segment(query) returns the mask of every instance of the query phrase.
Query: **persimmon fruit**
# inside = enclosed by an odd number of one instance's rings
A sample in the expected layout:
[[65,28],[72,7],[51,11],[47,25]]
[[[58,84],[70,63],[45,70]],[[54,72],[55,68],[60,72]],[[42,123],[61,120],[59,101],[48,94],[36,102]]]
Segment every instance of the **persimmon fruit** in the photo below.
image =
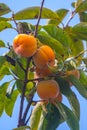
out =
[[53,66],[55,62],[55,56],[54,52],[52,48],[46,45],[43,45],[39,48],[38,48],[34,56],[33,57],[34,63],[36,66],[37,67],[41,69],[46,68],[48,65]]
[[16,54],[17,54],[23,57],[30,57],[34,55],[37,49],[37,42],[35,37],[31,35],[23,34],[19,34],[14,38],[13,43],[13,48]]
[[54,99],[58,96],[59,92],[59,87],[58,83],[54,80],[47,80],[43,81],[40,81],[37,85],[37,93],[40,98],[44,100]]
[[36,73],[37,77],[41,77],[40,78],[51,75],[52,73],[52,72],[48,67],[46,68],[41,69],[37,67],[36,68]]

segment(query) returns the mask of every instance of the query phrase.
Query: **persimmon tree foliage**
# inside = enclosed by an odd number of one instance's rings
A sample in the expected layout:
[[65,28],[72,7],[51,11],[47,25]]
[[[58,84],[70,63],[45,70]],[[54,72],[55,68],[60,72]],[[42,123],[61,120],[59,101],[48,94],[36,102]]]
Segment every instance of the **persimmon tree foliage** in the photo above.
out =
[[[87,52],[86,48],[84,48],[84,44],[86,44],[87,38],[87,0],[78,0],[75,2],[71,3],[73,10],[72,12],[64,8],[54,11],[48,8],[44,7],[44,0],[42,0],[40,8],[39,6],[30,7],[22,10],[16,13],[12,13],[11,9],[4,3],[0,3],[0,31],[4,31],[6,29],[14,29],[18,33],[17,37],[13,39],[12,43],[6,43],[0,39],[0,49],[5,48],[8,50],[5,54],[0,56],[0,80],[4,79],[5,75],[9,80],[9,75],[11,80],[4,81],[0,87],[0,117],[3,113],[5,111],[8,116],[12,116],[13,109],[18,96],[20,96],[19,112],[18,117],[18,121],[17,128],[12,128],[15,130],[24,130],[28,129],[33,130],[56,130],[60,124],[66,121],[71,130],[79,130],[80,110],[79,100],[78,99],[76,93],[72,90],[72,86],[76,88],[83,98],[87,99],[87,77],[86,73],[87,69],[87,58],[84,54]],[[68,23],[73,19],[75,15],[79,18],[79,22],[72,26]],[[62,102],[63,95],[66,97],[70,104],[71,108],[69,108],[66,104]],[[40,25],[40,19],[45,19],[48,21],[46,25]],[[40,99],[41,100],[34,100],[34,95],[37,93]],[[29,22],[30,18],[32,20],[37,19],[35,25]],[[8,18],[3,15],[9,13],[11,13],[11,17]],[[33,109],[32,112],[28,112],[32,106]],[[20,50],[16,50],[16,48],[21,46]],[[26,100],[26,106],[23,105]],[[67,18],[66,23],[64,18]],[[31,38],[30,40],[25,37]],[[21,35],[21,38],[18,36]],[[35,45],[33,44],[35,41]]]

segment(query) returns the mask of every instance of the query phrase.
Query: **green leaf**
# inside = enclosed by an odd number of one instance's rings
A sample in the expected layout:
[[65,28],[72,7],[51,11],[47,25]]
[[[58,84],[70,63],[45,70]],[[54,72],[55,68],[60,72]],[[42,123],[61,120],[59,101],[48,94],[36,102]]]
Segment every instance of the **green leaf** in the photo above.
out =
[[1,68],[4,64],[5,64],[6,60],[4,56],[0,56],[0,70]]
[[84,22],[80,23],[76,25],[72,28],[73,33],[77,36],[77,38],[84,40],[87,40],[87,22]]
[[8,21],[9,19],[4,17],[0,17],[0,21]]
[[63,117],[67,123],[70,128],[70,130],[79,130],[79,123],[76,117],[70,109],[63,104],[58,102],[56,102],[56,106]]
[[60,9],[56,11],[56,12],[59,17],[59,19],[52,19],[48,21],[48,24],[52,24],[57,25],[62,22],[62,21],[66,15],[67,15],[68,11],[67,9]]
[[39,125],[39,130],[55,130],[64,120],[62,116],[61,116],[59,111],[58,110],[54,105],[49,103],[48,105],[47,103],[46,110],[47,108],[46,112],[47,111],[45,115],[43,115],[43,117],[41,118],[40,127]]
[[[31,7],[24,9],[20,11],[15,14],[14,15],[15,20],[19,20],[32,19],[37,19],[39,14],[40,8],[41,7],[36,6],[38,7],[34,6],[36,7]],[[46,19],[59,19],[58,15],[56,13],[49,9],[44,7],[42,10],[42,13],[41,18]]]
[[41,103],[37,103],[33,110],[33,111],[30,118],[30,128],[33,130],[38,130],[38,128],[40,120],[42,109],[42,107]]
[[43,26],[43,27],[48,34],[52,37],[59,41],[64,47],[68,48],[70,45],[71,40],[70,39],[69,35],[66,33],[68,32],[66,32],[60,28],[53,25],[46,25],[48,26]]
[[0,81],[4,76],[9,75],[11,74],[8,67],[9,66],[3,65],[1,69],[0,70]]
[[60,87],[60,91],[66,96],[71,106],[73,113],[78,117],[76,118],[80,119],[80,107],[79,102],[76,95],[75,94],[70,88],[69,84],[67,80],[63,78],[56,78],[55,80],[57,81]]
[[0,41],[0,47],[5,47],[5,43],[1,40]]
[[[30,33],[34,32],[36,26],[26,22],[18,22],[18,29],[20,33]],[[41,28],[41,25],[38,26],[38,32]]]
[[29,126],[23,126],[18,128],[12,129],[15,130],[31,130]]
[[[71,51],[71,55],[74,56],[78,55],[80,52],[84,50],[84,48],[82,40],[79,39],[75,37],[71,37],[72,41],[70,47]],[[79,56],[78,58],[80,58]]]
[[16,80],[16,85],[19,92],[22,93],[24,82],[20,80]]
[[80,18],[80,21],[83,22],[87,22],[87,13],[83,12],[80,12],[79,14]]
[[82,12],[87,11],[87,1],[85,0],[81,2],[80,2],[76,9],[76,12]]
[[8,13],[11,12],[10,8],[5,4],[4,3],[0,3],[0,16]]
[[87,77],[86,73],[81,70],[80,73],[80,79],[79,79],[81,83],[86,89],[87,91]]
[[12,25],[9,23],[5,21],[0,21],[0,31],[2,31],[9,28],[12,28]]
[[9,85],[9,82],[7,82],[3,83],[0,87],[0,116],[1,116],[4,110],[5,103],[6,97],[6,92]]
[[87,57],[83,57],[82,60],[86,66],[87,69]]
[[[19,60],[20,63],[16,62],[15,67],[13,70],[14,74],[21,79],[24,79],[25,74],[23,69],[21,68],[20,64],[21,62]],[[22,65],[23,64],[21,64],[21,65]]]
[[75,76],[71,75],[68,77],[68,79],[71,83],[72,81],[72,83],[76,88],[81,95],[85,98],[87,99],[87,89],[83,86],[79,80],[79,78],[78,80]]
[[6,96],[5,105],[5,111],[7,114],[7,115],[11,117],[12,116],[13,108],[14,110],[14,105],[16,101],[17,97],[19,93],[18,90],[14,90],[11,96],[11,98],[7,98]]
[[41,43],[42,42],[44,44],[48,45],[53,48],[56,54],[59,55],[64,55],[64,50],[63,46],[60,42],[53,38],[45,32],[39,32],[37,36]]

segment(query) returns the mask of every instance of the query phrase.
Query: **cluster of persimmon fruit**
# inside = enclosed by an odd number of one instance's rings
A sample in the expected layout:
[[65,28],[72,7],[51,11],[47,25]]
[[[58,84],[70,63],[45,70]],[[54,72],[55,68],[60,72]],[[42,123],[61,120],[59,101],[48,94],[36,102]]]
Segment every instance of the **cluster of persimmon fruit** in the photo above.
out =
[[[14,38],[13,43],[13,49],[16,54],[21,56],[22,57],[28,58],[32,57],[32,59],[34,63],[35,67],[34,78],[43,78],[43,77],[51,75],[53,73],[49,67],[49,66],[53,67],[55,64],[55,55],[54,51],[50,46],[46,45],[41,45],[39,48],[37,44],[37,40],[33,35],[23,34],[19,34]],[[38,80],[36,83],[36,87],[38,96],[43,100],[48,100],[53,99],[51,100],[58,99],[59,102],[63,101],[62,100],[62,93],[61,95],[59,84],[55,81],[57,80],[51,79],[49,79],[44,80],[40,80],[42,81]],[[73,75],[77,77],[78,79],[80,76],[79,71],[75,70],[71,71],[68,71],[67,73],[68,77],[69,75]],[[70,84],[69,82],[70,86],[72,86],[71,82]]]

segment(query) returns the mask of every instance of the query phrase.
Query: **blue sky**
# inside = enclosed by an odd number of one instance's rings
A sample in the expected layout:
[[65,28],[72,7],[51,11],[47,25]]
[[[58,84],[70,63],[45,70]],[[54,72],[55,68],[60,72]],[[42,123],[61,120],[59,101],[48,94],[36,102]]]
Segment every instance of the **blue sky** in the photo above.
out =
[[[0,118],[0,130],[11,130],[17,126],[18,115],[19,109],[18,107],[19,103],[19,97],[16,103],[14,109],[12,118],[8,117],[5,113]],[[41,4],[41,0],[23,0],[25,1],[21,0],[1,0],[0,3],[6,3],[11,9],[12,11],[13,9],[14,13],[24,8],[32,6],[36,6],[37,4],[37,6]],[[86,120],[87,118],[87,104],[85,99],[79,95],[79,93],[73,88],[72,88],[75,93],[76,93],[78,98],[80,102],[81,110],[80,128],[80,130],[87,130]],[[66,8],[70,10],[72,9],[70,3],[75,1],[73,0],[57,0],[53,1],[49,0],[45,0],[45,2],[44,6],[49,8],[53,10],[56,10],[60,8]],[[4,40],[7,43],[8,42],[12,43],[13,38],[18,34],[15,31],[11,30],[5,30],[7,31],[0,32],[0,40]],[[62,126],[61,124],[58,130],[69,130],[69,127],[65,124],[67,123],[63,123]],[[71,25],[75,24],[76,22],[77,24],[78,18],[77,18],[73,20],[72,19]],[[65,102],[68,106],[68,102],[66,98],[64,98],[63,102]],[[3,50],[1,51],[0,54],[1,54],[5,51]],[[11,16],[11,14],[8,15]]]

